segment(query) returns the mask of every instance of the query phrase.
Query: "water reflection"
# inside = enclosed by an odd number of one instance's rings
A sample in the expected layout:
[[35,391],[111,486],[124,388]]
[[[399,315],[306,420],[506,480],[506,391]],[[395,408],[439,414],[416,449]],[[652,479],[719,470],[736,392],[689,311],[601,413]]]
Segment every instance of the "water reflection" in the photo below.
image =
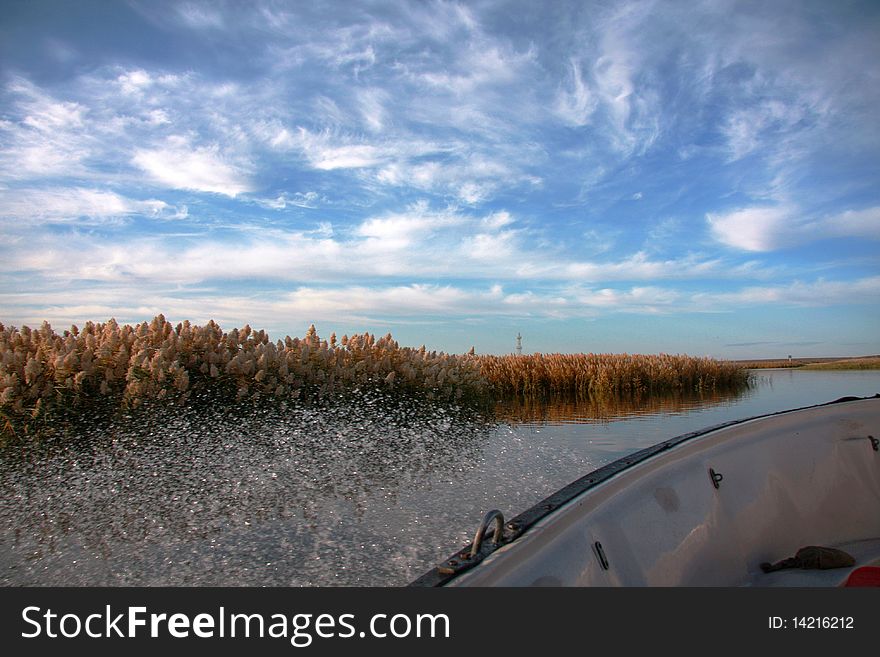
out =
[[660,414],[679,414],[710,406],[732,403],[754,393],[753,387],[730,391],[713,391],[659,395],[600,397],[579,400],[557,399],[546,402],[523,400],[499,403],[494,410],[496,420],[510,424],[541,425],[588,424],[604,423]]

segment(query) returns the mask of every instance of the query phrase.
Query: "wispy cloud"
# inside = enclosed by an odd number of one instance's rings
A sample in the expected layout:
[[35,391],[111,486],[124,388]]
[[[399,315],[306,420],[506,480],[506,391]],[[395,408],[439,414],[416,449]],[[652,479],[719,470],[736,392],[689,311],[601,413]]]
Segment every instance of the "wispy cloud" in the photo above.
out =
[[[100,222],[135,215],[141,215],[165,219],[172,218],[178,219],[187,216],[186,207],[177,208],[157,199],[138,200],[130,199],[108,190],[73,187],[75,188],[21,189],[0,189],[0,204],[4,218],[27,224],[47,222],[81,222],[87,220]],[[13,228],[7,224],[7,229]]]
[[569,64],[570,70],[569,75],[564,82],[564,86],[557,92],[555,107],[556,111],[565,122],[575,126],[583,126],[588,124],[591,116],[595,110],[598,102],[588,87],[582,76],[580,64],[573,58]]
[[250,190],[250,185],[242,166],[231,162],[220,150],[219,145],[193,146],[187,137],[173,136],[158,148],[136,150],[131,162],[158,182],[172,189],[185,189],[223,194],[232,197]]
[[296,192],[292,194],[285,192],[274,198],[254,198],[255,202],[264,207],[276,210],[283,210],[289,207],[296,207],[313,209],[327,203],[327,198],[318,193],[313,191],[307,192]]
[[81,132],[83,125],[87,120],[88,108],[76,102],[56,100],[22,77],[14,77],[6,88],[6,96],[12,101],[15,113],[11,118],[4,118],[0,123],[4,147],[0,152],[0,172],[6,179],[25,179],[31,177],[74,174],[82,169],[83,162],[92,150],[88,140]]
[[797,105],[786,104],[779,100],[764,100],[753,106],[733,110],[728,116],[722,128],[722,132],[727,140],[731,160],[738,160],[757,150],[761,150],[769,143],[775,143],[788,136],[794,128],[806,118],[805,109]]
[[181,285],[218,280],[239,280],[335,282],[350,280],[420,281],[436,279],[484,281],[486,285],[507,281],[540,281],[585,284],[602,282],[695,280],[701,278],[762,277],[761,268],[736,267],[718,258],[693,254],[667,259],[654,259],[642,251],[616,258],[607,254],[603,260],[588,260],[566,252],[561,243],[540,244],[534,228],[515,219],[510,213],[471,214],[450,208],[436,211],[423,202],[414,204],[402,212],[391,212],[369,217],[352,226],[335,226],[325,221],[315,230],[269,228],[253,231],[245,227],[227,229],[225,237],[212,236],[201,227],[191,241],[156,235],[134,236],[122,243],[112,237],[103,238],[81,234],[45,235],[31,241],[35,250],[11,254],[1,269],[32,272],[48,279],[62,276],[70,279],[159,281]]
[[394,152],[390,149],[368,143],[344,143],[328,133],[314,134],[304,128],[300,127],[296,136],[290,138],[289,143],[295,144],[300,147],[312,167],[327,171],[337,169],[353,169],[374,167],[382,163]]
[[730,293],[701,293],[694,295],[693,299],[697,304],[705,302],[708,308],[729,308],[752,307],[768,304],[788,306],[814,307],[856,304],[869,306],[880,302],[880,275],[850,280],[832,280],[820,279],[808,282],[798,281],[782,285],[760,286],[749,286]]
[[184,24],[189,27],[199,29],[211,28],[222,29],[225,25],[223,14],[213,4],[201,2],[184,2],[176,7],[176,11],[177,15]]

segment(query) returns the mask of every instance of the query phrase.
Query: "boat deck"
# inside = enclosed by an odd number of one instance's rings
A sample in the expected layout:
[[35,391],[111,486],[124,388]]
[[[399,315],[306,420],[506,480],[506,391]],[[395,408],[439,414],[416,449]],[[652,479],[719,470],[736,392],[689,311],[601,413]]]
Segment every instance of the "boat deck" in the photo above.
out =
[[851,572],[857,568],[864,566],[880,566],[880,537],[832,546],[842,550],[853,556],[856,562],[853,567],[822,570],[810,569],[789,569],[766,573],[758,570],[744,586],[771,587],[832,587],[843,586]]

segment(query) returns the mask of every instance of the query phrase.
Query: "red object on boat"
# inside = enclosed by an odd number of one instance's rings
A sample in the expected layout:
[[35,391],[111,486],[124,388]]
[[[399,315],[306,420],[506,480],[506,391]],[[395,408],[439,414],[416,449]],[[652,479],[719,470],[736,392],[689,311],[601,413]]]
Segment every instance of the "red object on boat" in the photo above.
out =
[[876,566],[864,566],[856,569],[851,572],[844,585],[846,587],[880,587],[880,567]]

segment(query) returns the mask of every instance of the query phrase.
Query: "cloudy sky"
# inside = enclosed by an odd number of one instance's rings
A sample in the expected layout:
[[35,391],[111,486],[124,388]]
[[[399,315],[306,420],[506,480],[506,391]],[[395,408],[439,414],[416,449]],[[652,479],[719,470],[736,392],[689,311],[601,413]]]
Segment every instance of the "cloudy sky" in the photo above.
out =
[[86,320],[136,322],[163,312],[171,321],[216,319],[226,330],[249,323],[275,337],[302,335],[312,322],[321,334],[390,331],[404,344],[451,351],[510,352],[520,331],[525,351],[683,352],[728,357],[880,353],[880,5],[875,2],[592,2],[280,2],[78,2],[4,2],[0,15],[0,321],[17,326],[49,320],[57,330]]

